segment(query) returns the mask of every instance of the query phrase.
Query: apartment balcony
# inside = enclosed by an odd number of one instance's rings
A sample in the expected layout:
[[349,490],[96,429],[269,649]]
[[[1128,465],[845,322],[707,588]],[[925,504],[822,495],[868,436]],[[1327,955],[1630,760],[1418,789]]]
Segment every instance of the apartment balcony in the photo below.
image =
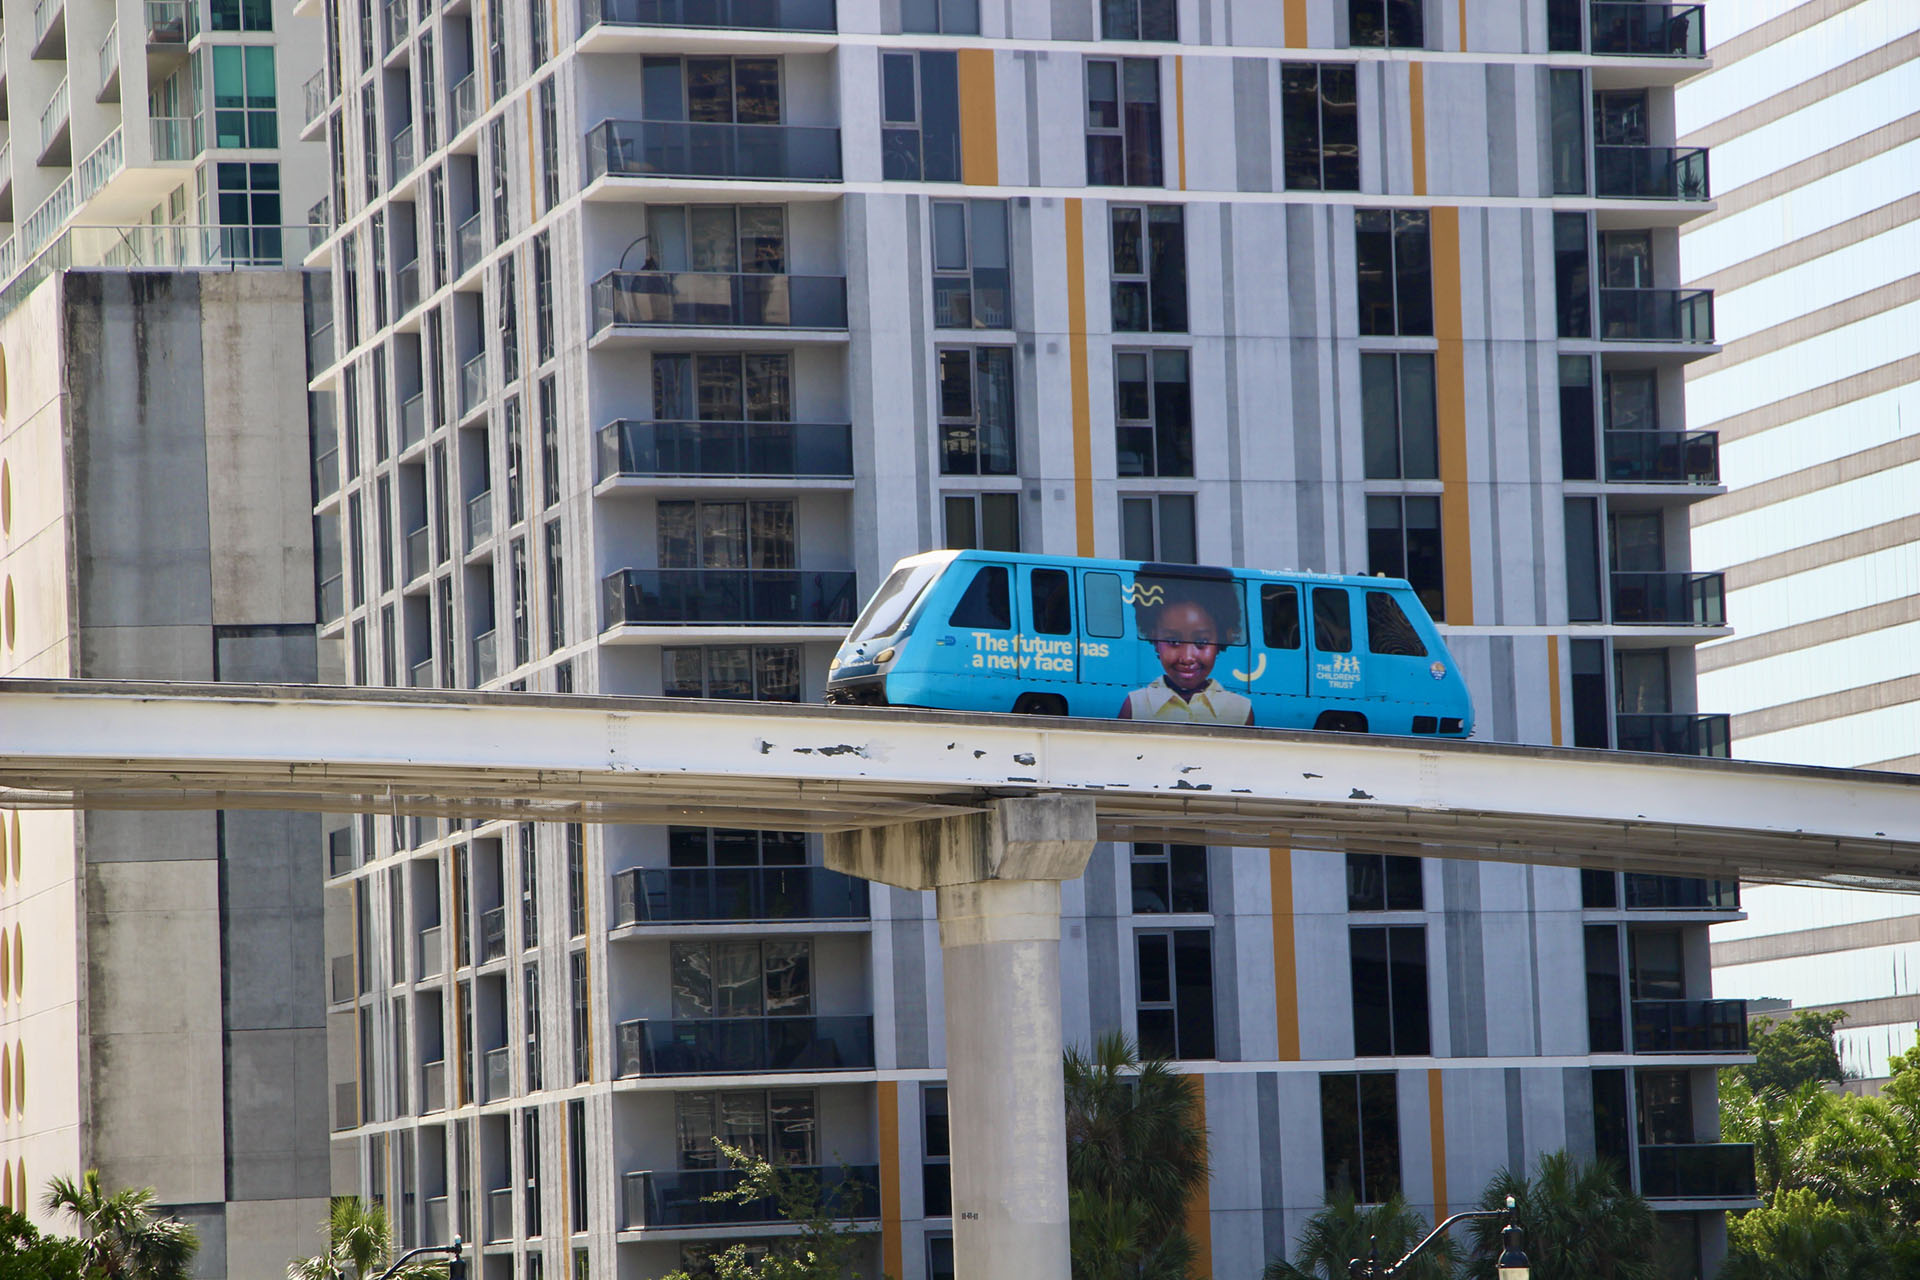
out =
[[[309,376],[314,376],[333,365],[335,356],[334,329],[331,320],[310,332],[307,338],[307,349]],[[333,488],[338,488],[337,478]]]
[[40,149],[37,160],[40,165],[71,166],[69,79],[62,78],[39,119]]
[[325,68],[312,74],[304,84],[304,97],[305,109],[302,127],[302,133],[324,119],[331,98],[328,90]]
[[[487,384],[485,354],[481,352],[461,364],[459,381],[459,415],[462,420],[477,412],[485,405],[487,398]],[[470,539],[469,551],[473,545]]]
[[854,572],[783,569],[626,569],[615,571],[603,580],[604,630],[624,626],[681,626],[691,624],[716,624],[745,627],[796,625],[843,628],[852,622],[859,602]]
[[1738,880],[1726,880],[1665,876],[1629,872],[1624,875],[1623,905],[1629,910],[1734,911],[1740,910],[1740,888]]
[[620,1023],[616,1029],[617,1069],[621,1077],[872,1070],[875,1064],[871,1017],[864,1016],[800,1017],[744,1017],[673,1021],[636,1020]]
[[1599,338],[1604,341],[1710,344],[1714,341],[1713,291],[1657,288],[1624,288],[1602,287],[1599,291]]
[[602,176],[804,182],[837,182],[841,180],[840,130],[836,127],[774,124],[741,124],[677,121],[607,121],[588,131],[589,182]]
[[416,969],[417,980],[424,980],[441,975],[445,970],[446,957],[445,936],[442,926],[436,925],[420,929],[417,942]]
[[350,1082],[336,1082],[333,1088],[333,1106],[332,1129],[337,1132],[354,1128],[359,1122],[359,1102],[357,1084]]
[[487,488],[466,501],[466,535],[465,550],[470,553],[492,538],[493,528],[491,491]]
[[145,44],[149,55],[168,55],[184,59],[189,42],[197,32],[196,7],[192,0],[144,0]]
[[1716,486],[1720,483],[1717,432],[1713,432],[1608,431],[1602,433],[1606,482],[1620,484],[1670,484]]
[[34,59],[65,59],[65,0],[36,0],[33,11],[33,39],[29,56]]
[[320,581],[318,589],[320,621],[323,626],[340,619],[344,616],[343,593],[343,578],[341,574],[336,573]]
[[505,958],[507,950],[506,927],[506,908],[502,906],[481,912],[479,931],[480,948],[479,963],[484,964]]
[[1754,1152],[1752,1144],[1724,1143],[1665,1144],[1639,1147],[1640,1194],[1647,1199],[1674,1199],[1743,1201],[1755,1199],[1756,1191]]
[[429,688],[436,687],[436,683],[433,659],[429,658],[409,666],[407,680],[409,688]]
[[601,480],[658,478],[827,479],[851,482],[853,473],[849,424],[770,422],[682,422],[621,420],[602,426],[599,435],[600,473]]
[[417,391],[401,403],[399,417],[399,450],[403,453],[425,441],[426,423],[424,391]]
[[423,1114],[446,1110],[446,1072],[444,1060],[432,1060],[422,1064],[421,1110]]
[[472,643],[472,683],[475,688],[494,681],[498,673],[496,634],[492,629],[475,637]]
[[660,27],[827,34],[837,31],[835,0],[585,0],[582,9],[582,31],[599,26],[656,28]]
[[1669,4],[1647,3],[1642,0],[1590,0],[1589,51],[1595,55],[1699,59],[1705,57],[1704,6],[1700,4]]
[[744,867],[629,869],[613,876],[613,926],[796,921],[863,920],[869,916],[868,882],[820,867],[790,867]]
[[153,159],[157,162],[189,162],[195,159],[201,150],[200,139],[201,135],[199,118],[195,116],[177,117],[164,117],[156,116],[149,119]]
[[116,20],[110,27],[98,50],[98,77],[99,87],[96,92],[96,102],[117,102],[120,98],[120,72],[121,66],[118,24]]
[[[745,1202],[710,1199],[714,1194],[737,1187],[742,1175],[736,1170],[631,1171],[622,1175],[620,1230],[664,1229],[785,1222],[781,1207],[773,1198]],[[791,1172],[811,1178],[819,1187],[824,1210],[835,1219],[877,1220],[880,1210],[878,1166],[838,1166],[790,1166]]]
[[398,184],[416,168],[415,132],[412,125],[408,124],[394,135],[391,142],[391,164],[389,178],[390,184]]
[[1699,1000],[1633,1000],[1632,1005],[1632,1052],[1671,1054],[1744,1054],[1748,1052],[1746,1000]]
[[478,118],[477,80],[472,72],[449,88],[449,137],[459,134],[475,122]]
[[423,524],[418,528],[408,531],[405,537],[405,581],[411,583],[424,578],[431,572],[432,565],[429,527]]
[[329,966],[329,1001],[334,1004],[351,1004],[357,995],[355,980],[354,957],[350,954],[330,957]]
[[324,195],[308,209],[307,223],[311,239],[316,244],[331,234],[334,228],[330,197]]
[[480,213],[476,211],[458,226],[455,237],[455,248],[456,276],[463,276],[477,267],[486,250],[484,230]]
[[1724,575],[1720,573],[1660,572],[1615,572],[1611,574],[1612,622],[1622,625],[1725,627]]
[[1683,201],[1709,201],[1708,152],[1703,148],[1595,145],[1594,156],[1596,194],[1602,198]]
[[512,1096],[511,1079],[511,1055],[508,1047],[498,1047],[487,1050],[484,1055],[484,1101],[493,1102],[505,1100]]
[[845,277],[759,273],[612,271],[593,283],[595,341],[618,329],[677,328],[726,328],[831,331],[837,339],[847,328]]
[[405,316],[416,308],[420,301],[420,264],[417,256],[400,267],[396,273],[396,316]]
[[1645,713],[1617,713],[1615,717],[1615,746],[1623,751],[1725,758],[1730,756],[1730,718],[1723,714]]
[[450,1244],[448,1198],[444,1194],[425,1198],[423,1202],[424,1216],[424,1237],[422,1244],[430,1246]]

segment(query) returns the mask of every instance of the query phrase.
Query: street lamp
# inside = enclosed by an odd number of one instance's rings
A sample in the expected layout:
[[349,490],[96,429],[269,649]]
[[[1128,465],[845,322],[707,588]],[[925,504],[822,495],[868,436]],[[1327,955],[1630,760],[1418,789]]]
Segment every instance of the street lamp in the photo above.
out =
[[1503,1248],[1496,1264],[1497,1280],[1530,1280],[1530,1264],[1520,1245],[1522,1230],[1518,1225],[1515,1197],[1507,1196],[1504,1209],[1463,1211],[1446,1219],[1395,1263],[1383,1269],[1379,1265],[1376,1244],[1370,1240],[1370,1253],[1367,1259],[1351,1259],[1349,1266],[1350,1280],[1389,1280],[1400,1275],[1412,1260],[1455,1224],[1464,1220],[1504,1217],[1508,1220],[1502,1231]]
[[[378,1280],[391,1280],[408,1262],[417,1257],[428,1255],[451,1255],[448,1263],[447,1280],[467,1280],[467,1264],[462,1255],[464,1246],[461,1238],[457,1234],[449,1245],[432,1245],[415,1248],[402,1255],[380,1276]],[[1504,1271],[1501,1280],[1506,1280]]]

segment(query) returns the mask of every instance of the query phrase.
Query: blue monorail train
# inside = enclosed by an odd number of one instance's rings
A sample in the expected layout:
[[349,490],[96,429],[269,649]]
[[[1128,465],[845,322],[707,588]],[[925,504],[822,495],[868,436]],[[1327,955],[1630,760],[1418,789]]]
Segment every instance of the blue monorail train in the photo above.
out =
[[1469,736],[1474,720],[1466,683],[1423,606],[1405,580],[971,551],[939,551],[902,559],[861,613],[830,667],[827,702],[1456,737]]

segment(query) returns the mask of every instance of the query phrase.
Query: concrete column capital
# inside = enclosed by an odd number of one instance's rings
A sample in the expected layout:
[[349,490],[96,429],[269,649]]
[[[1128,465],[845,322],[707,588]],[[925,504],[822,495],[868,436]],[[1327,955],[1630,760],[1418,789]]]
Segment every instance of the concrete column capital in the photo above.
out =
[[847,874],[901,888],[919,890],[988,881],[1062,881],[1082,875],[1097,838],[1096,808],[1090,796],[1049,793],[995,800],[981,812],[827,835],[825,842],[825,866]]

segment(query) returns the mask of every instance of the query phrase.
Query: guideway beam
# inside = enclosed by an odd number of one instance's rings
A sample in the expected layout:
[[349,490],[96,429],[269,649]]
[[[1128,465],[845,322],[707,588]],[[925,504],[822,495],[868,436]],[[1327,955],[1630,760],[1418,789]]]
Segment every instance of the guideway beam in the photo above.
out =
[[1098,835],[1093,798],[1058,794],[996,800],[985,812],[827,835],[825,865],[842,872],[906,889],[936,891],[943,965],[956,1274],[966,1280],[1018,1276],[1032,1280],[1067,1280],[1070,1275],[1059,957],[1060,881],[1082,875]]

